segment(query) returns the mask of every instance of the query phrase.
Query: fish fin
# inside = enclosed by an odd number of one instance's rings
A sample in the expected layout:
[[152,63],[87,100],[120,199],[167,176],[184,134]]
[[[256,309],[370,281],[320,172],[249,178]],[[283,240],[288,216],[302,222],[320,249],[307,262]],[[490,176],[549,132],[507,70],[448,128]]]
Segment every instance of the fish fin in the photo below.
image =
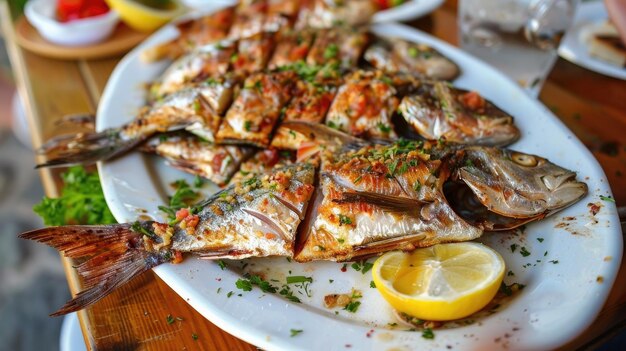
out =
[[337,203],[345,203],[364,202],[379,207],[385,211],[399,213],[418,213],[426,202],[416,199],[394,196],[385,195],[371,192],[365,192],[352,191],[343,193],[343,198],[332,200]]
[[420,233],[414,233],[379,241],[367,243],[354,247],[354,255],[348,260],[361,260],[372,256],[381,254],[383,252],[395,250],[410,251],[418,247],[420,247],[419,242],[427,238],[428,234],[422,232]]
[[369,144],[368,142],[345,133],[329,127],[323,124],[300,121],[283,121],[281,126],[303,134],[311,139],[321,143],[323,145],[339,145],[343,147],[355,148],[359,148]]
[[37,152],[46,155],[50,160],[36,166],[36,168],[49,167],[58,167],[79,164],[91,164],[99,161],[111,159],[124,153],[131,149],[143,141],[143,139],[130,139],[124,140],[119,137],[119,130],[115,129],[111,129],[102,132],[63,136],[49,140]]
[[63,116],[61,119],[56,121],[55,124],[56,127],[70,126],[74,126],[78,125],[83,127],[93,129],[95,123],[96,115],[89,113],[81,113],[79,114],[71,114]]
[[[171,261],[171,257],[161,253],[154,253],[146,251],[143,244],[143,235],[132,230],[130,224],[116,224],[103,226],[68,226],[50,227],[23,233],[19,237],[23,239],[33,240],[51,246],[70,258],[81,259],[81,263],[76,268],[84,283],[84,289],[51,316],[59,316],[82,309],[105,297],[117,288],[123,285],[142,273],[162,263]],[[150,228],[152,222],[143,222],[141,227]]]

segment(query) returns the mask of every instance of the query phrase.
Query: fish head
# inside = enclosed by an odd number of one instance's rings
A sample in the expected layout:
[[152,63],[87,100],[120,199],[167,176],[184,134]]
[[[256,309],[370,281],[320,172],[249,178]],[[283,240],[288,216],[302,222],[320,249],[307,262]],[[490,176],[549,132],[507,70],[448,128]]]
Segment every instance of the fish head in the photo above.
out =
[[455,178],[462,181],[469,187],[480,203],[490,211],[502,216],[513,218],[541,218],[567,207],[581,199],[587,192],[587,184],[576,180],[576,173],[561,167],[544,158],[511,150],[487,147],[473,147],[466,150],[462,163],[455,173]]

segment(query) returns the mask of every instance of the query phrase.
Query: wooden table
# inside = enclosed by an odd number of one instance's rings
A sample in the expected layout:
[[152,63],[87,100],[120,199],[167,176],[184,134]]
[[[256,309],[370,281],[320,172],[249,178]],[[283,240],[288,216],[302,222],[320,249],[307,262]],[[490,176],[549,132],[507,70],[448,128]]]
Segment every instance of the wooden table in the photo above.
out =
[[[255,350],[256,348],[219,329],[196,312],[180,297],[151,272],[147,272],[92,307],[78,313],[85,341],[90,350],[181,350]],[[591,149],[606,171],[618,205],[626,206],[626,82],[599,75],[559,59],[540,95],[540,100],[554,112]],[[17,86],[26,108],[35,148],[52,136],[79,130],[68,130],[67,126],[59,127],[56,123],[62,116],[74,113],[94,112],[108,77],[120,58],[86,61],[61,61],[44,58],[25,51],[15,45],[11,16],[4,3],[0,1],[1,22],[15,73]],[[579,338],[564,348],[568,349],[595,347],[626,326],[626,266],[623,261],[620,275],[602,312],[595,323]],[[456,1],[449,1],[433,14],[410,24],[456,45]],[[59,170],[41,170],[41,178],[48,196],[58,196],[60,183]],[[80,282],[67,259],[63,259],[70,288],[73,294],[79,290]],[[184,319],[170,325],[165,321],[168,315]],[[192,334],[196,334],[199,340],[193,340]]]

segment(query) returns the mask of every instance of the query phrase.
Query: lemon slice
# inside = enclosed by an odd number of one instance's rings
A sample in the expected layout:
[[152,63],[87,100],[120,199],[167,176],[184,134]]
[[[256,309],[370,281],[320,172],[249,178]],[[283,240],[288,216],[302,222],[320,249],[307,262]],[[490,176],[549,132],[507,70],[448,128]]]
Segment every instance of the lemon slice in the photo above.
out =
[[117,12],[125,23],[134,29],[145,32],[149,32],[158,28],[184,12],[185,7],[176,0],[170,0],[170,5],[164,9],[159,9],[145,5],[135,0],[106,0],[109,6]]
[[374,264],[372,271],[374,283],[382,295],[395,309],[423,320],[444,321],[466,317],[487,305],[497,292],[504,276],[505,264],[501,256],[491,248],[478,243],[468,242],[464,243],[442,244],[416,250],[410,253],[390,252],[380,257]]

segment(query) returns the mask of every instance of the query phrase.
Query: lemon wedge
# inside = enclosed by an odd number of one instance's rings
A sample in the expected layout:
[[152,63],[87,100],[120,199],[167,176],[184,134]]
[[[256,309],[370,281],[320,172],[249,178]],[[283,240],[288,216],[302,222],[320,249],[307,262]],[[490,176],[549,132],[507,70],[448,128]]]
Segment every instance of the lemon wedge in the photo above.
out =
[[116,11],[124,22],[131,27],[139,31],[148,32],[153,31],[181,14],[185,11],[185,7],[176,0],[170,0],[167,7],[163,8],[152,7],[135,0],[106,0],[109,6]]
[[496,294],[503,279],[505,268],[505,264],[501,256],[491,248],[478,243],[467,242],[463,243],[442,244],[416,250],[410,253],[398,252],[390,252],[380,257],[374,264],[372,274],[376,287],[382,295],[395,309],[423,320],[444,321],[466,317],[486,306]]

